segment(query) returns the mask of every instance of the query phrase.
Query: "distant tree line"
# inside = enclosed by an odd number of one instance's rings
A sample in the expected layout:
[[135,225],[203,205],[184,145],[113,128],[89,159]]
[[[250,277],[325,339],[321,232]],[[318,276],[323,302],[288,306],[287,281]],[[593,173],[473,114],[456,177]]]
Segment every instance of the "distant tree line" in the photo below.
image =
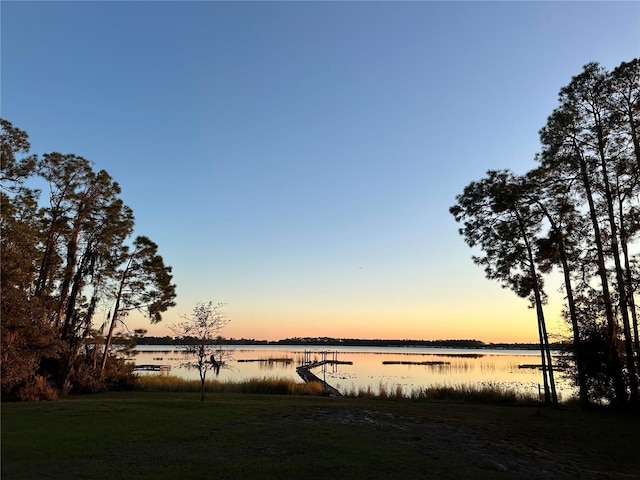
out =
[[637,294],[640,283],[639,243],[640,221],[640,59],[635,59],[609,71],[596,63],[589,63],[559,92],[559,104],[540,131],[541,151],[536,157],[537,167],[521,176],[508,170],[489,170],[485,177],[468,185],[450,210],[462,227],[460,231],[468,245],[476,250],[473,261],[484,268],[487,278],[498,281],[521,297],[528,298],[536,313],[546,400],[557,402],[544,307],[546,299],[544,276],[556,268],[562,274],[565,302],[564,316],[571,328],[571,347],[573,374],[582,404],[605,401],[618,406],[639,405],[638,372],[640,365]]
[[[250,339],[223,338],[218,341],[224,345],[298,345],[321,346],[344,346],[405,347],[436,347],[459,348],[511,348],[515,347],[522,348],[537,348],[537,344],[487,344],[478,340],[470,340],[458,339],[446,340],[370,339],[337,338],[327,337],[292,337],[273,341]],[[143,345],[166,345],[195,344],[201,341],[196,337],[183,336],[179,337],[164,336],[162,337],[146,336],[138,339],[136,344]]]
[[134,212],[119,199],[120,187],[105,170],[95,171],[92,162],[74,154],[48,153],[41,156],[29,155],[30,145],[27,133],[1,118],[1,162],[0,174],[1,235],[1,386],[3,396],[27,399],[49,398],[72,391],[93,391],[122,386],[131,378],[131,368],[117,352],[130,347],[143,332],[120,333],[118,327],[129,313],[136,310],[148,316],[153,323],[160,322],[163,312],[174,305],[175,291],[170,267],[166,266],[155,243],[144,235],[133,238]]
[[317,337],[294,337],[271,342],[272,344],[297,345],[315,345],[338,346],[363,346],[386,347],[400,346],[403,347],[439,347],[462,348],[479,348],[483,346],[483,342],[476,340],[420,340],[398,339],[367,339],[345,338]]
[[[196,344],[200,341],[197,336],[182,335],[180,336],[143,336],[137,339],[137,345],[181,345]],[[266,340],[244,339],[235,339],[233,338],[215,337],[216,343],[223,345],[267,345],[272,343]]]

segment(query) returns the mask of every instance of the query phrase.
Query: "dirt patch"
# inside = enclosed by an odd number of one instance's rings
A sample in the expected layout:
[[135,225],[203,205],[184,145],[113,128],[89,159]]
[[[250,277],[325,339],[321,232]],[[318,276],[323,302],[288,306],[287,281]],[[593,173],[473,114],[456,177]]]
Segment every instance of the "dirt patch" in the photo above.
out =
[[385,441],[431,459],[453,459],[457,464],[473,466],[490,471],[509,473],[523,479],[532,480],[605,478],[602,472],[592,472],[580,460],[521,443],[494,438],[485,433],[438,422],[427,422],[419,418],[399,416],[392,413],[366,409],[331,409],[317,408],[306,411],[304,422],[312,424],[367,425],[384,430]]

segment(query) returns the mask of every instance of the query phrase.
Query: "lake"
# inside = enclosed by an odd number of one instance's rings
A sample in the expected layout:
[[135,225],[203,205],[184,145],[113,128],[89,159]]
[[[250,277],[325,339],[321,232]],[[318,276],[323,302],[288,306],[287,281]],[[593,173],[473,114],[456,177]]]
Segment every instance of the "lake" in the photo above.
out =
[[[479,387],[493,385],[514,389],[519,392],[537,394],[542,383],[541,370],[529,366],[541,364],[539,352],[532,350],[506,350],[400,347],[346,347],[259,345],[232,345],[227,347],[233,357],[217,377],[212,371],[208,372],[208,378],[223,381],[240,381],[252,378],[275,377],[302,382],[295,369],[302,364],[306,351],[312,360],[321,360],[324,352],[328,352],[327,358],[349,363],[315,368],[312,372],[343,393],[370,388],[377,393],[382,386],[392,393],[399,384],[405,393],[431,386],[462,386]],[[172,375],[192,379],[199,379],[197,370],[189,370],[179,365],[184,361],[183,352],[178,346],[142,345],[136,348],[138,354],[132,359],[136,365],[171,365],[170,372],[140,372],[146,375]],[[559,372],[555,372],[559,396],[565,401],[576,394],[569,381]]]

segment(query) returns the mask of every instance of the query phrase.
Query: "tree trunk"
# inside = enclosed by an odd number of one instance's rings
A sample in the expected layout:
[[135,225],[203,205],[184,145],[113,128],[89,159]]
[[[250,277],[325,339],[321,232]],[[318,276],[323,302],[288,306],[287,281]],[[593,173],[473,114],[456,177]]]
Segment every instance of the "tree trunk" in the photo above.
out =
[[541,360],[541,365],[543,378],[544,398],[544,403],[551,403],[551,399],[550,388],[548,380],[547,371],[547,364],[544,345],[544,337],[543,333],[542,326],[538,317],[537,318],[537,322],[539,337],[539,341]]
[[199,344],[198,351],[198,355],[199,359],[198,361],[199,369],[199,373],[201,382],[200,401],[204,403],[205,395],[205,385],[207,369],[207,365],[206,364],[207,360],[206,351],[207,353],[206,344],[208,332],[203,335],[201,346]]
[[[611,237],[611,254],[614,260],[616,284],[616,288],[619,298],[618,302],[620,314],[622,318],[624,335],[624,341],[626,357],[626,364],[628,372],[630,391],[630,400],[633,405],[638,404],[638,382],[634,359],[628,307],[627,292],[625,285],[624,273],[622,268],[618,243],[618,229],[615,218],[613,194],[610,184],[605,151],[604,138],[599,117],[596,117],[598,138],[598,151],[600,158],[600,165],[605,196],[606,208]],[[624,222],[622,217],[619,222]]]
[[607,349],[608,367],[613,383],[617,403],[621,404],[625,404],[627,400],[627,393],[622,371],[622,367],[616,345],[617,333],[616,319],[614,313],[606,268],[603,244],[590,182],[587,165],[579,146],[574,139],[574,147],[579,160],[581,177],[589,209],[590,217],[594,234],[594,240],[596,245],[597,259],[598,275],[601,281],[601,285],[607,323],[607,339],[606,343]]
[[69,335],[69,330],[73,328],[72,320],[75,309],[77,298],[85,284],[85,277],[90,259],[91,253],[88,246],[77,270],[74,275],[70,291],[67,295],[66,302],[66,306],[60,311],[64,313],[64,320],[61,331],[61,338],[66,339]]
[[[536,302],[539,306],[540,323],[544,341],[544,348],[547,359],[547,363],[550,387],[551,389],[552,401],[554,405],[558,405],[558,400],[556,386],[554,376],[553,363],[545,320],[539,291],[538,290]],[[534,292],[539,289],[534,286]]]
[[[629,368],[631,395],[631,401],[638,403],[638,389],[637,374],[640,367],[640,345],[638,333],[638,323],[634,293],[633,279],[628,249],[626,223],[623,216],[623,202],[619,197],[619,212],[621,225],[620,230],[620,244],[624,261],[624,279],[623,288],[626,292],[629,310],[631,315],[632,332],[628,320],[625,326],[625,348],[627,356],[627,364],[631,363],[633,369]],[[634,398],[634,384],[636,393]]]
[[59,325],[62,318],[65,317],[65,321],[63,325],[63,339],[67,335],[68,323],[71,313],[69,310],[73,311],[73,305],[68,305],[67,300],[71,284],[73,280],[77,260],[78,240],[80,233],[80,222],[82,206],[82,201],[78,213],[74,221],[74,225],[67,246],[67,251],[65,268],[63,274],[59,298],[59,308],[56,317],[55,324]]
[[558,401],[553,371],[553,365],[550,351],[542,302],[542,297],[532,250],[523,221],[516,207],[514,210],[516,215],[522,236],[526,247],[529,264],[529,268],[533,287],[535,304],[539,330],[543,375],[545,386],[545,402],[549,402],[548,394],[547,379],[548,377],[548,386],[550,387],[551,401],[554,405],[558,405]]
[[580,338],[580,330],[573,292],[568,256],[565,245],[565,236],[545,206],[540,202],[537,203],[545,215],[551,226],[552,235],[557,239],[558,253],[562,268],[566,295],[572,329],[572,336],[574,352],[574,358],[578,373],[579,398],[581,406],[588,406],[589,402],[586,373]]
[[101,377],[104,374],[110,347],[112,340],[115,327],[119,318],[119,312],[121,299],[127,279],[128,273],[131,263],[131,256],[128,261],[127,265],[122,274],[121,279],[116,297],[116,302],[114,307],[108,334],[105,340],[105,347],[103,355],[100,373]]
[[[58,234],[55,229],[59,220],[56,218],[52,218],[47,237],[42,258],[38,272],[38,277],[34,291],[34,295],[37,297],[42,297],[45,293],[50,282],[50,277],[53,266],[53,257]],[[59,326],[59,317],[56,316],[53,320],[57,329]]]
[[583,406],[588,406],[589,402],[585,369],[583,354],[581,344],[579,327],[570,273],[562,234],[560,233],[559,246],[565,286],[565,290],[567,297],[567,301],[572,328],[573,333],[572,338],[573,340],[574,356],[578,373],[579,395],[580,404]]

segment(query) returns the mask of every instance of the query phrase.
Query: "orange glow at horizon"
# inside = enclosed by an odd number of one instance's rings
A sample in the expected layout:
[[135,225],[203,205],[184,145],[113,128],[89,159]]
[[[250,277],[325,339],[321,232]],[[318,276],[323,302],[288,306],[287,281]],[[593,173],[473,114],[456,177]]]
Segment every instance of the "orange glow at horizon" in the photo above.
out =
[[[287,309],[277,309],[258,312],[251,309],[229,309],[228,314],[230,321],[222,333],[224,337],[273,341],[297,337],[323,337],[340,338],[433,340],[450,339],[474,339],[489,343],[538,343],[538,333],[535,312],[526,307],[526,302],[518,302],[520,308],[502,308],[490,311],[486,310],[471,311],[458,308],[455,312],[447,311],[436,313],[413,312],[331,311],[297,313]],[[143,320],[136,322],[136,328],[145,328],[149,336],[174,336],[168,326],[180,319],[167,318],[161,324],[151,325]],[[550,333],[565,333],[562,321],[557,319],[547,320]]]
[[[441,340],[446,339],[472,339],[490,343],[538,343],[537,320],[535,310],[529,308],[528,301],[492,282],[473,283],[471,278],[463,277],[458,282],[446,277],[419,290],[412,286],[401,288],[392,283],[388,289],[380,288],[373,292],[362,290],[344,294],[339,289],[323,294],[317,290],[303,289],[299,291],[283,290],[254,291],[250,296],[229,292],[223,295],[228,299],[224,312],[230,321],[221,334],[226,338],[275,341],[295,337],[319,337],[373,339]],[[129,328],[145,328],[149,336],[174,336],[169,326],[180,321],[180,315],[189,314],[196,302],[192,299],[181,302],[165,314],[162,323],[153,326],[144,318],[129,319]],[[544,308],[550,341],[558,340],[558,335],[567,336],[567,328],[561,317],[562,300],[557,292],[549,292],[549,304]]]

